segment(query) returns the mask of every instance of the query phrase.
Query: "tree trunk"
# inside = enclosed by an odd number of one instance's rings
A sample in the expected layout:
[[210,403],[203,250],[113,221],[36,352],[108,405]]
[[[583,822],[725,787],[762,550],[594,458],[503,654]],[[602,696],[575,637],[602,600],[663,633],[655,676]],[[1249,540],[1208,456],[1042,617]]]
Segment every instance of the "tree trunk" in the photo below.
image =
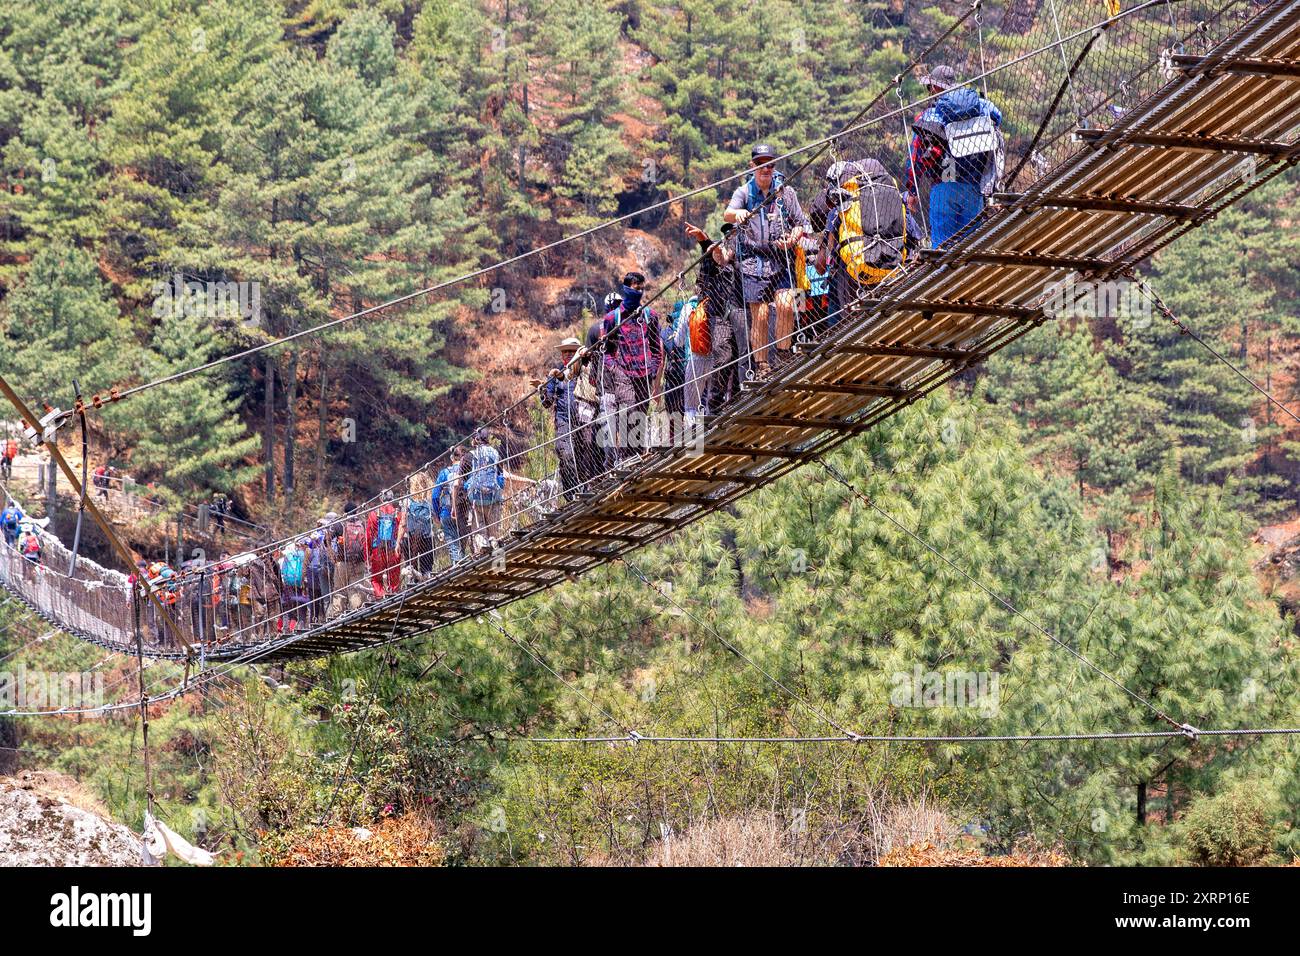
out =
[[1137,784],[1137,798],[1136,819],[1138,826],[1145,826],[1147,797],[1147,782],[1141,782]]
[[295,484],[296,411],[298,354],[295,348],[290,354],[286,385],[286,435],[284,445],[284,489],[286,497],[293,495]]
[[327,360],[326,351],[322,347],[319,358],[319,378],[318,429],[316,455],[317,459],[316,486],[318,492],[322,490],[324,481],[327,416]]
[[275,360],[268,352],[265,359],[264,388],[264,404],[265,414],[262,449],[265,463],[265,488],[267,500],[272,501],[275,496],[275,479],[276,473],[274,453],[275,401],[274,379],[275,375]]

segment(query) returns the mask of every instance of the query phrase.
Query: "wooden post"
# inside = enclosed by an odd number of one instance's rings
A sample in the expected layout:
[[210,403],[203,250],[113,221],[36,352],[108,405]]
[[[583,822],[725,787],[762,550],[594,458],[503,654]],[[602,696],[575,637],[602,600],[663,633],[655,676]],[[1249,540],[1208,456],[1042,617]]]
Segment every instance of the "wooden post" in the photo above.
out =
[[[87,500],[87,509],[113,548],[133,574],[136,570],[133,557],[93,500]],[[160,613],[165,624],[188,653],[193,654],[193,648],[148,583],[141,579],[140,584],[146,595]],[[0,375],[0,393],[9,400],[27,425],[39,434],[41,430],[40,422],[4,378]],[[70,484],[74,493],[79,495],[81,491],[80,482],[58,448],[56,442],[47,442],[46,446],[52,459],[51,467],[58,466]]]

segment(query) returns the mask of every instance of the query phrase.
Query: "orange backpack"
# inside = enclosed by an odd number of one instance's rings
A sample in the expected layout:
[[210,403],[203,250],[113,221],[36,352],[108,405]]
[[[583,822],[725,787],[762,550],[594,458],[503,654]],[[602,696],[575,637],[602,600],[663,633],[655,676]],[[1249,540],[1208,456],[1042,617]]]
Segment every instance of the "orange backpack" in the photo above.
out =
[[692,310],[688,318],[689,326],[689,339],[691,352],[696,355],[708,355],[712,349],[711,330],[708,319],[707,306],[707,299],[701,299]]

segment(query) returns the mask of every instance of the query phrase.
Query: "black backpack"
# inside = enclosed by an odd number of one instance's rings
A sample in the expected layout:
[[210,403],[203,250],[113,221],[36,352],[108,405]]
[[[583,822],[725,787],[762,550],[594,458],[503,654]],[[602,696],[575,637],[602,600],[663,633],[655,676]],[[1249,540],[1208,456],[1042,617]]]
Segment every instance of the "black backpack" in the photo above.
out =
[[882,280],[906,259],[906,223],[904,207],[897,184],[890,178],[863,176],[847,184],[838,197],[844,211],[839,222],[837,251],[845,268],[854,279],[865,284],[873,284]]

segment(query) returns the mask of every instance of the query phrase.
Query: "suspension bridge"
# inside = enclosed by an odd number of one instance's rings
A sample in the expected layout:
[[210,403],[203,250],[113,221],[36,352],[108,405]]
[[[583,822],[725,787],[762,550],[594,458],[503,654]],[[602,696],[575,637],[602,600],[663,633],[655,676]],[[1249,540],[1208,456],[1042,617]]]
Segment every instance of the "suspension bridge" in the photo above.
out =
[[[1229,2],[1219,7],[1158,0],[1097,20],[1098,4],[1088,4],[1073,30],[1058,21],[1054,38],[1027,52],[979,50],[965,79],[995,93],[1017,83],[1037,91],[1038,116],[1018,117],[1007,151],[1021,160],[971,228],[943,247],[911,257],[893,278],[844,304],[840,321],[814,341],[794,341],[793,359],[707,418],[701,445],[651,448],[594,476],[571,500],[521,484],[512,490],[493,529],[495,548],[453,564],[442,555],[431,572],[380,601],[318,617],[290,634],[274,625],[282,611],[263,606],[219,631],[204,605],[214,571],[187,576],[168,612],[174,633],[158,625],[162,607],[139,606],[124,575],[82,559],[70,576],[57,559],[31,565],[11,548],[0,548],[0,585],[53,626],[114,652],[210,662],[281,661],[359,650],[404,640],[482,614],[558,585],[664,537],[805,465],[903,409],[1051,318],[1050,292],[1072,277],[1098,283],[1130,277],[1139,263],[1300,161],[1300,3]],[[916,105],[903,103],[899,76],[897,103],[813,146],[838,150],[904,133]],[[268,562],[276,545],[248,552],[250,568]]]

